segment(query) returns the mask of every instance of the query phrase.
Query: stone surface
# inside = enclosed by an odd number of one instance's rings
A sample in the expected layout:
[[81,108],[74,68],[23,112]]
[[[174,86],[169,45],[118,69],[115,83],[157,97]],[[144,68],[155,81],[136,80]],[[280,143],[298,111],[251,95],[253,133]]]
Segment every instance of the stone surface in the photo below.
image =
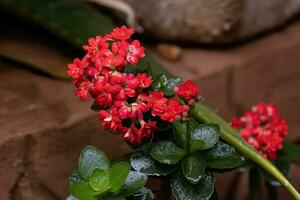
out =
[[0,200],[17,199],[15,200],[65,199],[68,193],[68,176],[76,166],[80,151],[85,145],[93,145],[104,151],[111,159],[129,151],[129,148],[121,141],[120,137],[111,134],[102,130],[94,112],[90,111],[88,104],[81,101],[73,96],[73,86],[67,82],[53,80],[23,70],[17,69],[6,63],[1,62],[0,75],[1,80],[0,87],[0,93],[2,97],[0,100],[1,105],[5,105],[0,108],[0,123],[1,127],[0,138],[0,154],[1,164],[0,181],[1,185],[0,192]]
[[193,42],[210,44],[235,42],[255,35],[281,25],[289,19],[299,13],[300,9],[300,0],[267,0],[263,1],[257,0],[160,0],[162,1],[152,0],[143,1],[137,0],[123,0],[130,4],[136,12],[146,30],[160,38],[167,40],[189,41]]
[[287,140],[294,140],[300,137],[299,129],[300,129],[299,119],[300,107],[300,86],[299,82],[300,70],[299,66],[300,40],[299,36],[300,32],[300,23],[295,23],[282,31],[243,45],[224,49],[204,49],[184,48],[181,61],[175,62],[169,62],[158,56],[157,57],[166,67],[172,74],[179,74],[185,79],[190,79],[196,81],[199,85],[203,95],[209,104],[217,108],[220,114],[226,117],[228,120],[235,115],[239,115],[252,105],[262,101],[271,101],[278,105],[280,111],[283,117],[287,119],[290,130]]
[[[74,87],[69,83],[52,79],[17,68],[19,65],[0,62],[0,105],[0,127],[0,170],[0,200],[38,200],[43,199],[50,200],[65,199],[68,192],[68,176],[76,165],[80,150],[87,145],[93,145],[103,150],[110,158],[114,158],[131,150],[118,137],[102,130],[94,112],[89,110],[89,103],[84,103],[73,96]],[[171,73],[193,80],[199,85],[202,93],[207,102],[218,110],[220,114],[229,119],[234,115],[238,115],[253,104],[262,101],[274,101],[279,107],[281,113],[288,121],[290,129],[289,140],[299,140],[300,136],[298,131],[300,127],[299,123],[300,103],[299,61],[300,45],[300,24],[296,23],[282,31],[241,46],[225,49],[203,49],[183,48],[182,58],[177,62],[170,62],[156,56],[167,68]],[[232,174],[217,176],[217,183],[222,194],[226,189]],[[247,195],[245,188],[247,184],[246,177],[242,177],[240,193],[240,199],[244,199]],[[297,188],[300,188],[299,166],[293,166],[294,180]],[[280,190],[280,199],[288,199],[285,190]]]

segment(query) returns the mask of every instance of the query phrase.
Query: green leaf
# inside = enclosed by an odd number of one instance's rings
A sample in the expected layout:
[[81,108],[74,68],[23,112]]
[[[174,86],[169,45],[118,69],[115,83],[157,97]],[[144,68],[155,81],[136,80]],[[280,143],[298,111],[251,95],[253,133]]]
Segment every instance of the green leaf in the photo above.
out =
[[144,146],[132,153],[130,160],[132,166],[134,170],[139,171],[147,175],[152,176],[164,176],[169,174],[173,172],[173,171],[177,168],[171,165],[166,165],[162,164],[155,160],[150,156],[150,152],[151,146],[149,145],[144,145]]
[[177,146],[173,143],[169,141],[163,141],[154,145],[151,150],[150,154],[153,158],[161,163],[166,164],[173,165],[179,162],[183,157],[186,153],[185,151]]
[[92,109],[90,110],[96,111],[96,112],[102,109],[101,106],[100,106],[95,102],[94,101],[90,108]]
[[218,200],[219,199],[218,196],[216,189],[215,189],[212,195],[209,200]]
[[39,1],[33,0],[21,0],[16,2],[5,0],[0,2],[0,6],[6,7],[6,8],[10,13],[14,13],[23,18],[28,19],[42,26],[49,31],[55,34],[65,40],[73,44],[80,46],[87,42],[88,38],[97,34],[102,35],[111,31],[114,25],[111,19],[107,16],[98,11],[97,9],[90,5],[84,2],[77,1],[71,2],[64,0]]
[[179,121],[175,121],[172,125],[172,136],[176,144],[183,148],[187,147],[186,146],[186,142],[187,132],[186,127],[187,129],[187,123],[185,122]]
[[164,84],[161,89],[164,92],[165,96],[169,97],[175,95],[174,88],[176,86],[182,83],[183,82],[182,78],[169,78],[168,80],[164,82]]
[[246,159],[231,146],[221,141],[219,141],[213,148],[203,152],[202,155],[207,167],[218,169],[227,169],[234,168],[240,166],[244,163]]
[[154,199],[154,195],[151,190],[145,187],[142,187],[139,191],[134,194],[133,195],[126,198],[128,200],[150,200]]
[[65,199],[68,200],[79,200],[77,199],[71,195],[70,195]]
[[166,97],[170,97],[176,94],[175,93],[173,90],[166,87],[164,87],[163,86],[162,91],[165,95]]
[[79,171],[82,177],[86,180],[89,178],[95,169],[100,169],[104,171],[107,171],[109,167],[109,161],[105,155],[102,151],[100,151],[94,147],[90,146],[86,146],[82,151],[80,155],[79,162]]
[[214,191],[214,188],[215,180],[211,172],[206,172],[201,179],[198,184],[194,185],[188,182],[184,176],[180,173],[173,174],[171,178],[171,187],[173,194],[176,199],[177,200],[209,200],[212,195]]
[[290,161],[293,162],[300,162],[300,146],[298,145],[293,144],[288,142],[283,142],[283,148],[280,152],[279,150],[279,155],[282,154]]
[[122,187],[125,182],[130,170],[130,165],[126,162],[119,162],[112,165],[112,166],[109,170],[109,177],[111,185],[110,192],[114,192],[118,191]]
[[[176,144],[183,148],[186,148],[187,132],[187,123],[185,122],[179,121],[175,121],[172,126],[172,136]],[[192,118],[189,119],[190,130],[192,131],[198,127],[199,123]]]
[[165,74],[161,74],[154,80],[151,86],[153,90],[158,91],[158,90],[164,92],[165,96],[169,97],[175,95],[175,92],[173,91],[174,87],[178,85],[183,82],[181,78],[169,78],[169,80]]
[[219,133],[220,131],[218,126],[213,124],[200,124],[195,130],[191,131],[191,137],[190,141],[191,147],[191,151],[194,152],[198,150],[204,150],[212,148],[219,140]]
[[80,181],[83,180],[83,179],[80,174],[78,170],[76,169],[74,170],[73,171],[69,178],[69,183],[70,187],[75,183]]
[[174,87],[180,85],[182,82],[183,84],[183,79],[179,77],[175,77],[177,78],[169,78],[165,83],[165,87],[173,91]]
[[205,167],[205,162],[199,157],[190,156],[182,160],[182,171],[187,180],[192,184],[197,184],[201,179],[204,174],[206,166]]
[[[286,178],[290,179],[291,177],[291,172],[290,163],[288,159],[287,158],[279,157],[275,160],[271,162],[280,170],[280,171]],[[267,172],[261,168],[258,168],[258,169],[260,173],[264,178],[271,186],[274,186],[277,187],[282,185],[271,175]]]
[[76,199],[81,200],[97,200],[97,197],[98,193],[92,190],[92,189],[88,183],[84,181],[77,181],[79,182],[75,182],[71,187],[71,195],[75,197]]
[[111,186],[110,185],[110,178],[108,173],[104,171],[99,169],[95,169],[89,179],[89,184],[93,190],[97,191],[100,195],[101,194],[109,190]]
[[127,177],[125,183],[121,189],[120,192],[117,193],[118,196],[126,196],[124,197],[130,196],[137,192],[139,190],[145,185],[147,180],[147,176],[141,172],[131,171]]
[[116,196],[118,197],[108,197],[104,199],[106,200],[127,200],[123,197]]
[[151,85],[151,88],[156,91],[157,91],[163,88],[166,83],[168,79],[166,75],[165,74],[161,74],[159,75],[158,75]]

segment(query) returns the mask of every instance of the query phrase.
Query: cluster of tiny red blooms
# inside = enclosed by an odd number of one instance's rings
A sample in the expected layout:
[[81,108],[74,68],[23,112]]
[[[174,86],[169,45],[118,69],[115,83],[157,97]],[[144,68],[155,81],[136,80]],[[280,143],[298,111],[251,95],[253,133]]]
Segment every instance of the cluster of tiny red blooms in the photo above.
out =
[[[134,144],[140,143],[144,137],[150,137],[157,128],[157,118],[164,121],[171,122],[175,120],[185,119],[188,116],[189,106],[195,103],[199,90],[190,80],[174,88],[176,95],[171,98],[165,97],[164,93],[159,91],[151,91],[150,87],[153,81],[152,77],[144,73],[124,73],[124,69],[128,64],[137,65],[140,58],[144,57],[144,48],[138,40],[131,41],[130,38],[134,32],[134,30],[123,25],[122,27],[113,29],[111,33],[104,36],[97,36],[88,40],[88,44],[83,46],[84,51],[86,52],[85,56],[81,59],[76,58],[72,63],[68,65],[69,68],[67,72],[73,79],[74,84],[77,89],[75,95],[80,97],[82,100],[86,100],[91,96],[94,100],[96,105],[98,105],[101,109],[98,114],[98,118],[102,121],[102,125],[105,129],[109,129],[113,132],[122,134],[124,139],[128,142]],[[182,103],[178,98],[184,98],[186,103]]]
[[277,157],[277,151],[283,148],[282,147],[283,137],[287,134],[288,130],[287,124],[285,120],[280,118],[277,107],[271,103],[267,104],[262,102],[257,105],[253,106],[251,110],[245,113],[242,117],[238,118],[234,118],[232,121],[232,127],[241,129],[240,134],[241,132],[242,137],[256,149],[266,156],[268,159],[275,160]]

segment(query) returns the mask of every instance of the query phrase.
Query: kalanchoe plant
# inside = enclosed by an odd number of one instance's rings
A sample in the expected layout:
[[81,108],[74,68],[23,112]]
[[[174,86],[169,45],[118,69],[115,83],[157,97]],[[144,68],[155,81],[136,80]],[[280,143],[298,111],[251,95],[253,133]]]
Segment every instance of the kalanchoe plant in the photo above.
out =
[[143,188],[148,177],[165,177],[161,180],[170,179],[170,185],[163,185],[164,192],[153,191],[156,199],[168,199],[171,195],[178,200],[203,200],[216,199],[214,172],[224,172],[237,168],[245,163],[247,157],[253,161],[278,179],[293,194],[295,198],[300,199],[298,192],[272,164],[242,139],[235,130],[202,101],[199,92],[199,88],[190,80],[184,82],[181,78],[169,78],[164,74],[157,76],[153,75],[149,66],[144,72],[134,67],[144,55],[144,49],[137,40],[129,40],[133,33],[133,29],[123,26],[115,29],[111,33],[101,37],[90,38],[88,44],[83,47],[86,53],[82,59],[77,58],[69,65],[68,74],[74,79],[74,84],[77,89],[75,95],[84,100],[91,98],[95,101],[91,108],[98,112],[98,117],[104,128],[118,134],[133,148],[133,152],[127,162],[117,163],[111,166],[103,153],[91,147],[84,149],[80,156],[78,170],[74,172],[70,179],[70,187],[71,197],[81,200],[98,199],[152,199],[153,195],[149,189]]
[[[287,135],[288,131],[287,123],[284,119],[280,118],[278,110],[274,104],[261,102],[251,108],[251,110],[244,113],[241,117],[232,119],[231,123],[232,127],[240,129],[240,133],[242,137],[258,151],[260,152],[276,166],[287,178],[291,178],[290,166],[291,162],[300,162],[300,147],[284,141],[284,137]],[[281,186],[281,184],[265,170],[249,162],[240,168],[242,172],[249,169],[250,171],[249,183],[250,187],[250,196],[252,195],[254,200],[260,196],[260,176],[264,177],[269,193],[270,199],[276,199],[276,191],[273,187]]]

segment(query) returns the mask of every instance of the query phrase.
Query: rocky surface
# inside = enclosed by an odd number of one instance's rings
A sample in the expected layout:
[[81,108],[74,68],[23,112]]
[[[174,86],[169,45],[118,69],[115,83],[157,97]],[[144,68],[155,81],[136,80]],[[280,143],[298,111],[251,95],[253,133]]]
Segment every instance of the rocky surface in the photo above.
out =
[[294,140],[300,137],[299,131],[300,127],[299,121],[300,105],[300,79],[299,57],[300,51],[300,23],[295,23],[280,32],[279,32],[252,42],[236,47],[224,49],[206,49],[184,48],[181,61],[175,62],[170,62],[156,54],[156,58],[166,66],[167,70],[174,74],[178,74],[186,79],[190,79],[197,82],[204,97],[208,103],[217,108],[220,114],[224,116],[229,120],[234,116],[239,114],[260,101],[271,101],[278,105],[280,112],[288,121],[289,127],[289,132],[288,139]]
[[[80,150],[87,145],[93,145],[105,151],[112,159],[131,150],[116,136],[102,130],[96,118],[96,114],[89,110],[89,103],[84,103],[73,96],[74,88],[69,82],[54,79],[20,69],[20,65],[0,61],[0,105],[0,161],[0,200],[54,200],[65,199],[68,192],[68,177],[77,162]],[[233,116],[239,114],[252,105],[260,101],[274,101],[279,107],[280,111],[289,123],[289,130],[288,141],[299,141],[300,85],[299,79],[300,73],[299,63],[300,45],[300,23],[295,23],[282,31],[238,47],[226,49],[203,49],[183,48],[180,60],[175,62],[164,59],[160,56],[156,56],[172,74],[179,75],[186,79],[191,79],[197,82],[206,101],[212,106],[218,109],[219,113],[229,119]],[[232,178],[232,173],[216,177],[221,200],[227,189],[229,182]],[[293,171],[296,188],[300,188],[300,179],[299,166],[294,166]],[[284,190],[280,190],[280,199],[288,200],[289,196]],[[239,199],[244,199],[248,192],[241,187]],[[246,187],[246,180],[239,184]]]
[[299,13],[300,9],[300,0],[267,0],[263,1],[259,0],[159,0],[147,0],[143,1],[137,0],[123,0],[130,4],[136,12],[146,30],[162,39],[181,41],[188,41],[198,43],[212,44],[225,43],[231,43],[248,38],[281,25],[289,19]]
[[72,170],[76,165],[80,150],[87,145],[93,145],[105,151],[111,159],[129,151],[129,148],[122,142],[119,137],[103,131],[100,127],[96,118],[96,114],[89,109],[89,105],[82,102],[73,96],[74,89],[71,83],[53,80],[48,78],[15,68],[5,63],[1,62],[0,75],[1,80],[0,87],[0,101],[1,105],[0,112],[0,157],[1,161],[0,166],[0,181],[1,185],[0,190],[0,200],[6,200],[10,199],[15,200],[38,200],[43,199],[50,200],[65,199],[68,193],[68,177]]

